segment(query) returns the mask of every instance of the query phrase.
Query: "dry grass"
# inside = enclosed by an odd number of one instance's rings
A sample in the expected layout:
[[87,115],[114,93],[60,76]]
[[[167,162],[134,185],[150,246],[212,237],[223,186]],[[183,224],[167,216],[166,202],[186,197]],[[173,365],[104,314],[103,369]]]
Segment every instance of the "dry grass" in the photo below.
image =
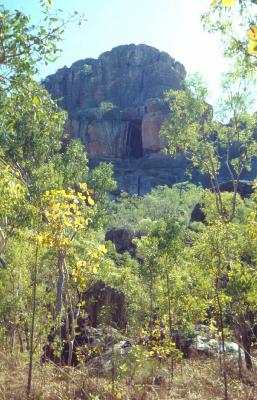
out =
[[[152,385],[151,380],[129,384],[124,381],[112,387],[111,383],[105,379],[91,376],[86,369],[62,368],[51,365],[35,365],[33,376],[33,384],[31,400],[113,400],[117,399],[132,400],[155,400],[223,400],[223,386],[220,378],[217,360],[203,359],[186,360],[183,366],[176,367],[173,381],[163,383],[161,386]],[[0,370],[0,400],[26,400],[27,362],[19,355],[8,357],[1,353]],[[230,400],[257,400],[257,374],[248,375],[245,371],[244,383],[237,378],[237,369],[233,365],[228,366]]]

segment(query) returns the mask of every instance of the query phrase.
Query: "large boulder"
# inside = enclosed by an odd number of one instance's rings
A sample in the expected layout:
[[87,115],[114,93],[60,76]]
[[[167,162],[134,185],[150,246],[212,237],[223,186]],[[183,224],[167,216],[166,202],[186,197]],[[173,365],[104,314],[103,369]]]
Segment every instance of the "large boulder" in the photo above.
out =
[[106,240],[112,241],[115,245],[116,251],[119,253],[129,252],[132,256],[135,256],[136,248],[135,243],[134,245],[133,240],[134,238],[138,238],[142,236],[142,232],[138,232],[134,233],[131,229],[127,228],[113,228],[109,230],[108,230],[105,235],[105,240]]
[[[78,310],[74,310],[76,320],[75,327],[75,337],[71,365],[78,365],[80,356],[82,356],[86,362],[99,352],[102,353],[108,349],[113,344],[126,341],[126,339],[119,330],[124,331],[127,325],[125,299],[124,293],[113,288],[107,285],[102,281],[98,281],[87,289],[81,296],[80,301],[85,304]],[[68,361],[69,346],[67,340],[67,331],[66,320],[63,319],[60,327],[56,328],[52,328],[48,336],[48,340],[43,348],[44,352],[41,358],[42,363],[49,361],[49,360],[57,364],[66,365]],[[62,343],[60,355],[57,355],[54,349],[54,342],[56,337],[60,337]]]
[[85,301],[85,308],[90,320],[90,322],[93,327],[97,327],[101,323],[107,323],[116,327],[120,329],[125,329],[127,324],[126,315],[125,297],[123,292],[117,290],[107,285],[102,281],[98,281],[89,288],[86,292],[82,294],[82,301]]

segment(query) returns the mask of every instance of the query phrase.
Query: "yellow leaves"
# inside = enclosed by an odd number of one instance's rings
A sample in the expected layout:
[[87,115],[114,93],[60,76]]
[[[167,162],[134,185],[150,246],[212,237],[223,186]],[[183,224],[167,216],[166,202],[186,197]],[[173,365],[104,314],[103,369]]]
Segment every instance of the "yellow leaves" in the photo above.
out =
[[87,184],[85,183],[79,183],[78,187],[79,185],[79,187],[82,191],[86,191],[87,189]]
[[93,199],[89,196],[88,196],[87,200],[89,205],[93,206],[95,204]]
[[40,101],[38,97],[36,96],[34,96],[32,100],[32,103],[35,105],[39,105],[40,103]]
[[256,55],[257,53],[257,26],[253,25],[252,25],[247,32],[247,36],[249,40],[248,47],[247,49],[249,54],[254,55]]
[[222,0],[222,5],[225,7],[231,7],[235,5],[236,3],[236,1],[234,0]]
[[102,255],[108,251],[104,245],[99,245],[98,247],[92,250],[88,250],[85,255],[83,260],[78,260],[75,266],[72,271],[73,278],[76,283],[81,289],[85,289],[86,286],[89,279],[92,279],[92,275],[94,275],[98,272]]
[[[236,2],[235,0],[222,0],[222,6],[225,7],[230,7],[235,6]],[[213,0],[211,3],[211,7],[215,7],[217,4],[217,0]]]
[[81,191],[70,188],[66,190],[54,190],[46,191],[41,198],[40,207],[43,221],[48,223],[48,226],[45,226],[45,240],[44,242],[50,246],[63,249],[68,246],[70,242],[69,239],[80,229],[87,226],[91,221],[91,217],[93,214],[92,206],[94,205],[94,200],[90,197],[91,190],[88,190],[87,183],[81,183],[78,185]]
[[80,261],[82,260],[78,261],[76,265],[77,265],[77,268],[80,268],[86,266],[85,263],[85,261]]
[[256,42],[254,41],[250,41],[248,45],[248,46],[247,50],[249,54],[253,55],[257,55],[257,40]]
[[257,41],[257,26],[251,26],[247,32],[247,37],[248,35],[249,40],[256,41]]
[[95,275],[97,272],[97,267],[95,266],[92,267],[92,271]]
[[102,245],[99,247],[99,251],[102,253],[106,254],[107,253],[107,249],[106,246]]

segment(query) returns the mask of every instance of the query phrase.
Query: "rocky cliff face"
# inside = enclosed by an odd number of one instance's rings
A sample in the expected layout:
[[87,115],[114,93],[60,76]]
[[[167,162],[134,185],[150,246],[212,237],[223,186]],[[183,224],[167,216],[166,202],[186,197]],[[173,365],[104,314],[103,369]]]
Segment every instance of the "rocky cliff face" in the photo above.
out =
[[115,175],[120,189],[133,193],[144,194],[157,184],[172,184],[178,181],[185,180],[185,161],[181,158],[172,159],[160,153],[161,148],[165,145],[159,137],[159,131],[162,123],[167,116],[169,111],[163,99],[164,92],[169,89],[178,89],[186,74],[184,66],[165,53],[145,45],[135,45],[131,44],[117,47],[101,55],[97,60],[90,58],[76,62],[69,68],[65,67],[59,70],[53,75],[47,77],[44,84],[47,89],[58,102],[69,113],[69,124],[68,128],[72,136],[80,138],[85,145],[91,164],[95,165],[101,160],[111,161],[114,166]]

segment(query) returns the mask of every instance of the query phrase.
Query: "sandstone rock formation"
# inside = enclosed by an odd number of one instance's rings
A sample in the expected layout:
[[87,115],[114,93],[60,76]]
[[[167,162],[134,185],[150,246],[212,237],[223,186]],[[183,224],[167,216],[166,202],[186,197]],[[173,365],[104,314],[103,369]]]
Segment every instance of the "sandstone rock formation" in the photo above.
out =
[[157,184],[170,184],[185,179],[185,162],[181,158],[175,160],[160,153],[164,145],[159,136],[159,131],[162,123],[168,114],[169,110],[163,99],[164,92],[169,89],[178,89],[182,80],[186,76],[185,68],[166,53],[149,46],[132,44],[117,47],[101,55],[97,60],[90,58],[76,62],[69,68],[65,67],[59,70],[53,75],[47,77],[44,84],[50,93],[69,114],[68,130],[73,137],[79,137],[85,145],[92,167],[102,160],[111,161],[114,166],[115,175],[119,188],[132,193],[144,194]]
[[[172,158],[161,153],[164,143],[159,136],[160,127],[169,113],[168,107],[164,100],[164,92],[169,89],[178,89],[186,75],[185,68],[166,53],[146,45],[137,45],[131,44],[117,47],[100,55],[98,59],[89,58],[75,62],[70,68],[65,67],[59,70],[53,75],[47,77],[44,84],[47,89],[63,108],[68,112],[69,118],[67,129],[72,136],[80,138],[87,151],[92,168],[101,161],[110,161],[113,165],[118,188],[131,193],[144,194],[148,192],[156,185],[171,185],[188,179],[185,173],[187,164],[183,157]],[[204,177],[194,172],[192,178],[193,182],[206,184]],[[225,170],[221,172],[225,180],[230,179]],[[244,174],[243,179],[252,179],[252,175]]]

